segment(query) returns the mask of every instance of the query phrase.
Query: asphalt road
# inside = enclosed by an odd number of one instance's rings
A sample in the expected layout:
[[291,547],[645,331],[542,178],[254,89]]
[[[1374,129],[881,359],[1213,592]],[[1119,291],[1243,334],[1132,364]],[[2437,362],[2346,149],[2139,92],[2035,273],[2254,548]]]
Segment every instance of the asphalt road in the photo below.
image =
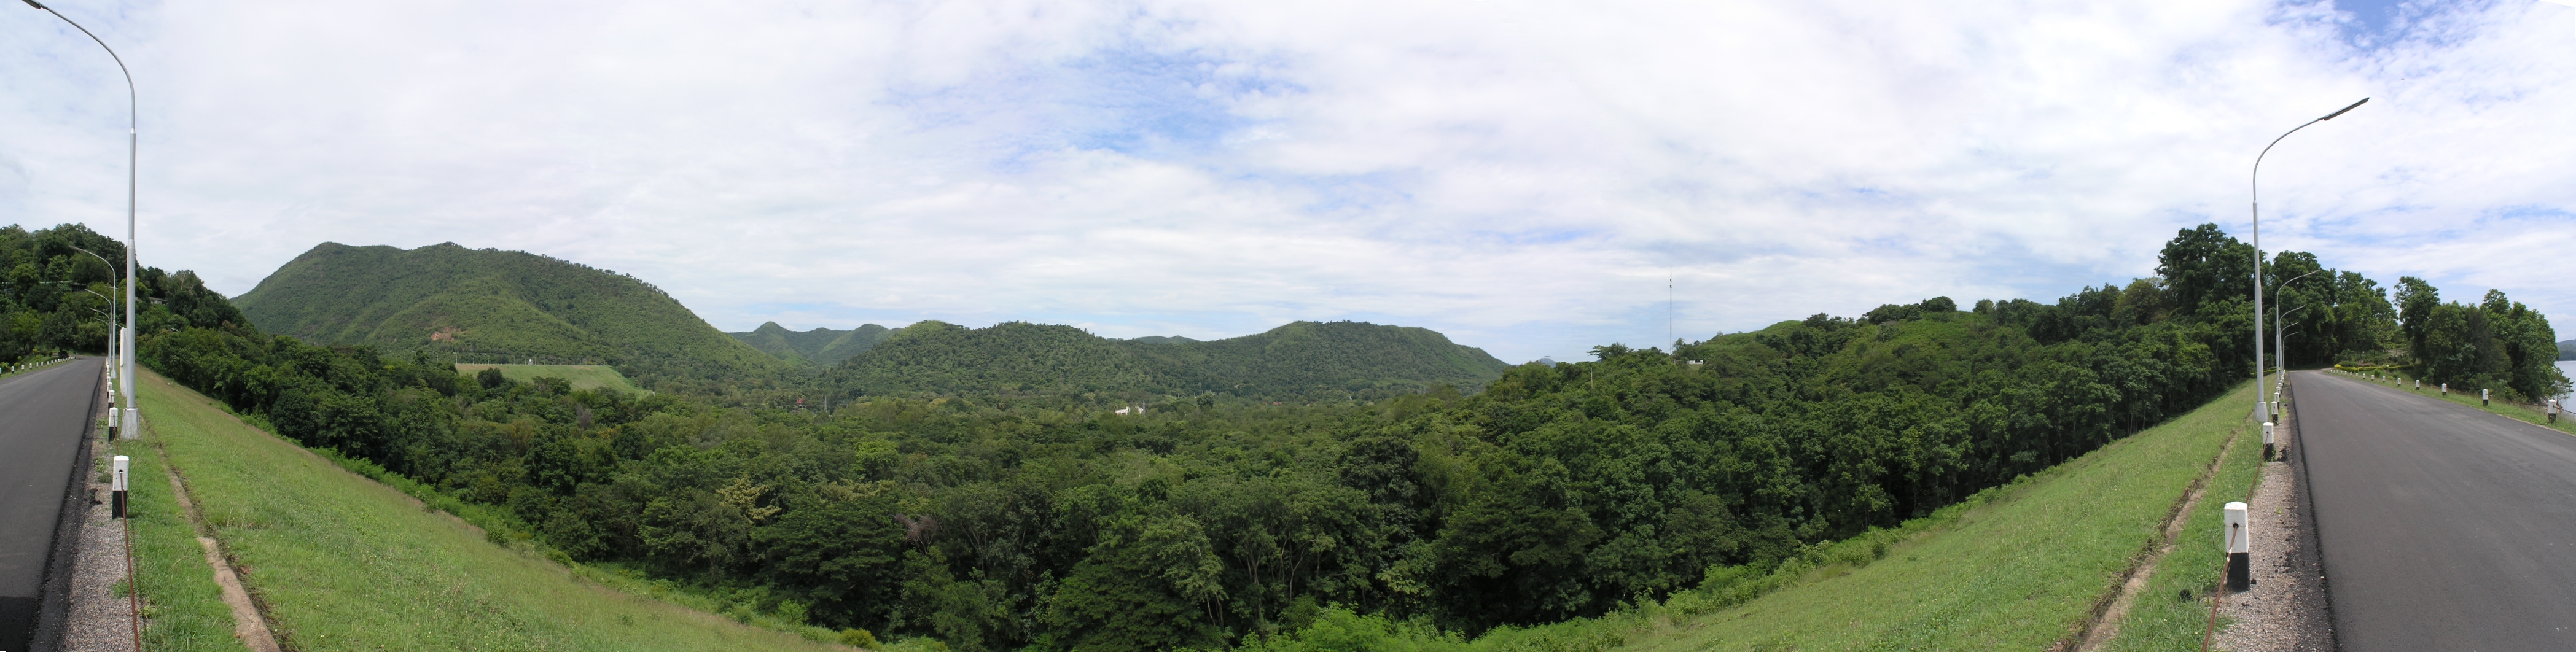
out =
[[85,428],[101,385],[102,363],[96,358],[86,358],[0,380],[0,650],[30,650],[49,555]]
[[2293,376],[2292,391],[2337,639],[2346,652],[2446,650],[2576,650],[2576,437],[2403,390],[2320,372],[2300,372]]

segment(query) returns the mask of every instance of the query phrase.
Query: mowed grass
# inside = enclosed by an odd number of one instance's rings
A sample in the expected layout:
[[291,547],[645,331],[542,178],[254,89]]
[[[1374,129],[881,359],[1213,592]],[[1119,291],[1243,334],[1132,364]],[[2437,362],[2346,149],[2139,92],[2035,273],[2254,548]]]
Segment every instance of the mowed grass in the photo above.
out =
[[[1614,637],[1636,650],[2042,650],[2076,633],[2138,555],[2159,538],[2164,518],[2218,455],[2231,434],[2250,431],[2250,383],[2200,409],[2043,472],[1965,512],[1928,518],[1948,520],[1892,546],[1882,559],[1857,568],[1829,566],[1812,572],[1811,580],[1736,606],[1698,615],[1627,620],[1634,629]],[[2184,549],[2192,549],[2196,530],[2184,534]]]
[[[2210,479],[2205,493],[2186,516],[2173,552],[2162,558],[2113,639],[2103,646],[2103,652],[2180,651],[2199,650],[2207,633],[2213,626],[2210,595],[2222,582],[2224,559],[2222,529],[2224,504],[2233,501],[2248,501],[2257,489],[2262,473],[2260,430],[2248,430],[2253,435],[2237,441]],[[2252,423],[2251,395],[2238,402],[2222,401],[2220,406],[2247,415],[2245,421]],[[2231,623],[2223,618],[2213,624],[2223,630]],[[2282,506],[2249,505],[2250,509],[2275,509]]]
[[[578,580],[563,566],[492,544],[481,533],[386,486],[371,482],[283,440],[244,424],[193,392],[148,372],[137,374],[146,425],[145,445],[159,445],[183,476],[208,526],[244,573],[244,581],[264,605],[272,626],[288,648],[308,652],[327,650],[849,650],[784,633],[744,626],[722,617],[616,591]],[[167,483],[136,482],[144,497],[167,491]]]
[[[102,480],[109,478],[106,462],[111,455],[129,456],[129,522],[133,559],[144,602],[143,646],[147,649],[180,652],[216,651],[237,652],[248,650],[233,634],[234,621],[184,511],[174,496],[160,455],[148,439],[121,440],[101,438],[101,446],[107,449],[96,472]],[[115,595],[124,598],[129,587],[119,586]],[[102,435],[107,431],[102,424],[95,431]]]
[[628,379],[611,367],[603,365],[540,365],[518,364],[460,364],[455,365],[459,373],[474,374],[485,368],[499,368],[506,378],[525,383],[539,377],[555,377],[570,381],[574,390],[587,390],[605,387],[635,394],[641,391]]

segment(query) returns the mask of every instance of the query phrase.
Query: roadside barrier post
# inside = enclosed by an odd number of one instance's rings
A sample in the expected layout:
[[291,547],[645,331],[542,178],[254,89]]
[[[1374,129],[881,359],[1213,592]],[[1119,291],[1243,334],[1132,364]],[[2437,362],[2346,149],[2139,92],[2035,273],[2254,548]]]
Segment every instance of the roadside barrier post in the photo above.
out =
[[2442,396],[2447,396],[2448,393],[2447,388],[2447,382],[2439,384],[2439,389]]
[[2547,399],[2545,402],[2545,412],[2549,423],[2554,424],[2559,410],[2559,401],[2556,399]]
[[2224,506],[2225,549],[2227,553],[2226,586],[2230,592],[2241,592],[2250,588],[2252,581],[2250,574],[2250,536],[2247,504],[2242,502],[2228,502]]
[[108,408],[107,421],[107,427],[109,438],[119,438],[120,416],[120,411],[111,403]]
[[2489,393],[2491,389],[2480,389],[2481,397],[2481,402],[2482,406],[2490,406],[2490,397]]
[[129,456],[117,455],[112,458],[112,516],[119,519],[126,518],[128,514],[128,474],[130,463]]
[[2275,436],[2276,424],[2272,422],[2264,422],[2262,431],[2263,451],[2263,459],[2267,461],[2274,459],[2275,455]]

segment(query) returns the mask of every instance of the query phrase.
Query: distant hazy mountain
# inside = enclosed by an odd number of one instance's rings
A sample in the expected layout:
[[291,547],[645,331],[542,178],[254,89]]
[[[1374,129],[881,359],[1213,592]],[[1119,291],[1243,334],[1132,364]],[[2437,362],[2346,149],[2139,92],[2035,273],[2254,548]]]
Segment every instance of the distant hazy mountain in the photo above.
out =
[[829,372],[831,383],[862,394],[1024,392],[1142,392],[1191,396],[1205,392],[1245,396],[1363,397],[1415,391],[1442,383],[1473,387],[1497,378],[1509,366],[1478,349],[1457,344],[1429,329],[1350,322],[1294,322],[1257,335],[1210,341],[1157,337],[1117,340],[1102,338],[1073,327],[1012,322],[977,330],[928,320],[903,328]]
[[837,364],[851,356],[874,346],[893,332],[884,326],[868,324],[849,330],[818,328],[802,332],[791,331],[774,322],[766,322],[751,332],[731,332],[727,334],[773,356],[795,364],[825,367]]
[[707,382],[780,371],[788,365],[716,329],[658,288],[629,276],[525,252],[473,249],[447,243],[406,250],[385,246],[355,247],[325,242],[284,265],[250,292],[232,300],[259,329],[322,343],[370,344],[389,351],[427,349],[453,354],[461,362],[606,363],[649,387],[665,377]]
[[2558,341],[2558,348],[2559,352],[2556,359],[2561,361],[2570,360],[2576,360],[2576,340]]

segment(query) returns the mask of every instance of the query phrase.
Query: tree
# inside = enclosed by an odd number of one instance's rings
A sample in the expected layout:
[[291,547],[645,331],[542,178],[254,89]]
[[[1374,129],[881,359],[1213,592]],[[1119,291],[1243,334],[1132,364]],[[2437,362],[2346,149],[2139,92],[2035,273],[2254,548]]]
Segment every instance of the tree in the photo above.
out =
[[2204,313],[2209,304],[2232,298],[2250,297],[2254,253],[2250,246],[2227,235],[2214,224],[2205,224],[2180,231],[2159,254],[2158,275],[2165,279],[2173,309],[2181,312]]
[[2427,356],[2423,353],[2427,344],[2426,337],[2436,308],[2441,305],[2438,289],[2420,278],[2406,276],[2399,279],[2395,300],[2398,316],[2406,342],[2417,360],[2426,360]]

